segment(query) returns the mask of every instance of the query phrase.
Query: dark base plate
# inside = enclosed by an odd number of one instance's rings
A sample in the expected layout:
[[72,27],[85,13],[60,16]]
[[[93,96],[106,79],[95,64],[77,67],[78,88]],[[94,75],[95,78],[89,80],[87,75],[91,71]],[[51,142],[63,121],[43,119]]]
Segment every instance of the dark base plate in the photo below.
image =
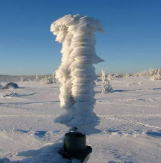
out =
[[63,148],[58,151],[60,155],[62,155],[64,158],[69,159],[75,159],[73,158],[80,160],[80,161],[84,161],[88,155],[92,152],[92,148],[90,146],[86,146],[86,149],[84,150],[79,151],[75,152],[69,152],[64,150]]

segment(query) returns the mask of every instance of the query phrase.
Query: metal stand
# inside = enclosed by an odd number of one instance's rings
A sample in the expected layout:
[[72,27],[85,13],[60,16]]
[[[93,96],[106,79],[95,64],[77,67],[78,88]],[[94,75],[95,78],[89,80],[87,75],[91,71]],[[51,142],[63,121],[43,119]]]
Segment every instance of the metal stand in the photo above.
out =
[[89,155],[92,152],[92,148],[91,147],[86,145],[86,135],[79,132],[78,132],[76,127],[75,127],[72,129],[67,133],[65,135],[64,141],[63,148],[59,150],[59,152],[64,158],[69,159],[73,162],[71,163],[86,163],[88,161]]

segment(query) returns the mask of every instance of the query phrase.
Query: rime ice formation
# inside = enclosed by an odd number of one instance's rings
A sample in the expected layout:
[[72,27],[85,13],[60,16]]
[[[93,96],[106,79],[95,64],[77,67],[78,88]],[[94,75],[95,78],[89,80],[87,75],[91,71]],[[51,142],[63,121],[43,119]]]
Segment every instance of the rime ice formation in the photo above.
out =
[[64,118],[70,120],[82,116],[91,112],[95,103],[94,94],[94,81],[96,78],[95,69],[93,65],[102,61],[96,54],[95,49],[95,37],[94,33],[98,31],[102,31],[102,27],[98,21],[90,17],[78,15],[65,15],[65,16],[57,20],[51,24],[50,30],[56,37],[56,41],[62,43],[62,47],[61,51],[62,55],[61,64],[56,73],[56,77],[60,83],[60,93],[59,97],[60,101],[60,105],[68,111]]

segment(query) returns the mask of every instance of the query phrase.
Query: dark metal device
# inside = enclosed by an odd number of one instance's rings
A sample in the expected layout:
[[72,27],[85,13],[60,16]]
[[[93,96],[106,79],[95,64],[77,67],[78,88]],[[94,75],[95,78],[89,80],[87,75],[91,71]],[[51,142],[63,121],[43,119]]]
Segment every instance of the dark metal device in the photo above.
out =
[[87,159],[89,155],[92,151],[92,148],[91,147],[86,145],[86,135],[81,133],[82,132],[78,132],[76,127],[75,127],[72,129],[67,133],[65,135],[64,141],[63,148],[59,150],[59,152],[64,158],[72,160],[72,159],[76,159],[80,161],[82,163],[84,163],[86,159]]

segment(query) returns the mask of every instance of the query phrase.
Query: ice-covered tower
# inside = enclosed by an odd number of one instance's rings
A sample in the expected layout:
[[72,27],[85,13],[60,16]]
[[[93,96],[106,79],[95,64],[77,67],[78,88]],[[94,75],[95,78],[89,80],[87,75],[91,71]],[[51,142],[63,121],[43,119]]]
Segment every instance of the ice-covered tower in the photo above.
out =
[[95,69],[93,65],[102,61],[96,54],[95,49],[95,32],[102,31],[102,27],[98,21],[90,17],[78,15],[66,15],[52,23],[50,29],[53,34],[56,35],[56,41],[62,43],[62,49],[61,51],[62,55],[61,64],[56,73],[56,77],[60,83],[60,95],[59,95],[61,107],[66,108],[67,112],[66,116],[71,117],[67,120],[75,119],[91,112],[93,108],[95,102],[94,95],[94,81],[96,78]]

